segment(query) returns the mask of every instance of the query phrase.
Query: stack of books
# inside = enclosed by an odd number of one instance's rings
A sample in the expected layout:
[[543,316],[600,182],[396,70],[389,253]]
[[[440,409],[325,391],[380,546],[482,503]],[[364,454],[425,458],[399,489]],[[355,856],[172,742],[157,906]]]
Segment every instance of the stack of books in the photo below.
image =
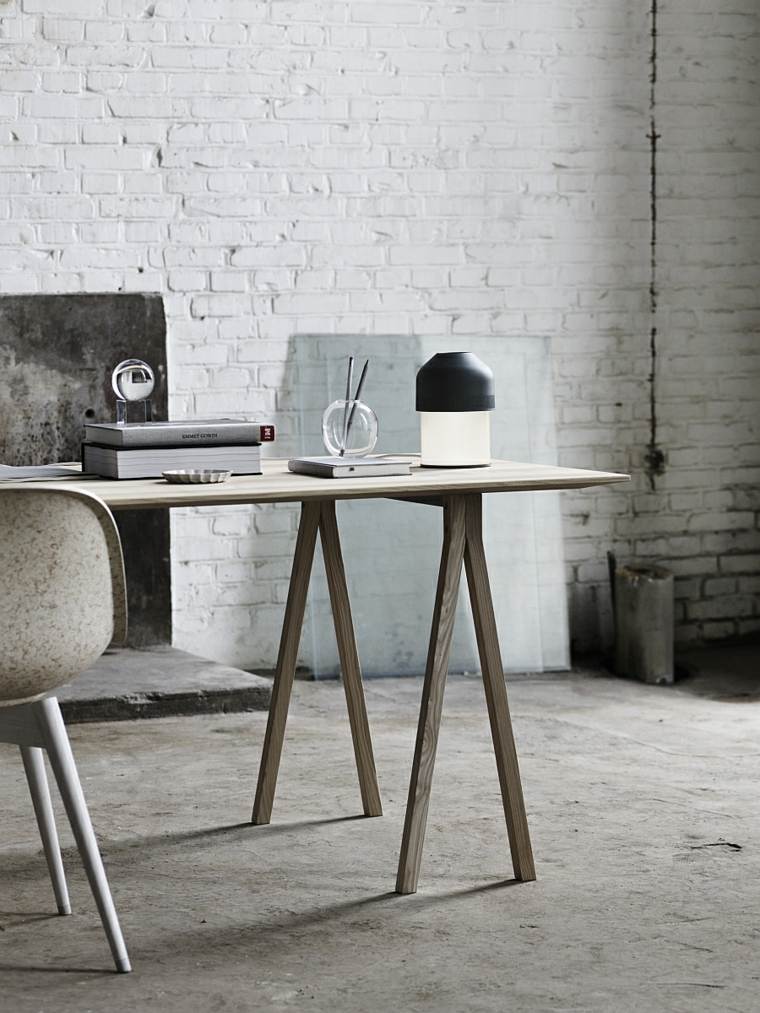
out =
[[261,474],[261,443],[274,441],[274,426],[251,421],[228,419],[212,419],[166,422],[127,423],[90,423],[85,425],[85,441],[82,446],[82,471],[86,473],[116,479],[159,478],[165,470],[183,469],[216,469],[230,471],[236,474]]

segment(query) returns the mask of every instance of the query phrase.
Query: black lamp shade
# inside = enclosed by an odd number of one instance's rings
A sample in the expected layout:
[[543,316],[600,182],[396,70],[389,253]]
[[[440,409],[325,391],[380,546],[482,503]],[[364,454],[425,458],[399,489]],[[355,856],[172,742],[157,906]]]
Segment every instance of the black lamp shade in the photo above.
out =
[[494,383],[492,370],[472,352],[442,352],[435,355],[419,369],[416,379],[416,410],[420,412],[469,412],[493,410],[495,406]]

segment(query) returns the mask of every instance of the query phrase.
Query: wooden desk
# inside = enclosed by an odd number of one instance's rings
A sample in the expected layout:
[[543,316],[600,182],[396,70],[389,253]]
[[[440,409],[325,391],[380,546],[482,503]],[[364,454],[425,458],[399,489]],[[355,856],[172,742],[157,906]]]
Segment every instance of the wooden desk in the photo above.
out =
[[628,481],[627,475],[500,461],[494,461],[490,468],[456,469],[414,469],[411,476],[335,480],[290,474],[284,460],[265,461],[263,476],[235,476],[223,484],[206,486],[170,485],[161,480],[62,479],[64,483],[98,495],[112,510],[253,503],[301,502],[301,515],[252,817],[253,824],[267,824],[270,820],[317,536],[321,538],[364,813],[378,817],[382,811],[335,511],[337,499],[387,498],[423,502],[443,509],[443,544],[396,886],[398,893],[414,893],[417,887],[459,585],[463,564],[466,572],[515,878],[526,881],[536,879],[482,537],[482,497],[483,493],[576,489]]

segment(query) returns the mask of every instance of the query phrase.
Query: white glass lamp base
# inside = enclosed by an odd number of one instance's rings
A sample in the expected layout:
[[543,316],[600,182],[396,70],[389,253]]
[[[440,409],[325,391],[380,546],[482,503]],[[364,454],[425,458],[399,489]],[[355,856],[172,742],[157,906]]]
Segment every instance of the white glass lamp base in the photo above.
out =
[[421,431],[421,465],[431,467],[464,467],[487,466],[491,464],[490,431],[490,411],[470,412],[419,412]]

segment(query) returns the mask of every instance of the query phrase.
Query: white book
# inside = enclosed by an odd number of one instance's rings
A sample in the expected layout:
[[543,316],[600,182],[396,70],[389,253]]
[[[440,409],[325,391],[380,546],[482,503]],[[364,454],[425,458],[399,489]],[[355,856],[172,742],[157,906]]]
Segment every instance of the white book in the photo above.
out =
[[117,479],[160,478],[165,470],[186,469],[215,469],[231,471],[235,474],[262,474],[260,446],[197,446],[174,448],[133,449],[127,450],[84,443],[82,469],[84,473]]
[[342,457],[324,456],[295,458],[288,461],[288,471],[319,477],[336,478],[380,477],[411,474],[411,462],[406,458],[381,456]]

